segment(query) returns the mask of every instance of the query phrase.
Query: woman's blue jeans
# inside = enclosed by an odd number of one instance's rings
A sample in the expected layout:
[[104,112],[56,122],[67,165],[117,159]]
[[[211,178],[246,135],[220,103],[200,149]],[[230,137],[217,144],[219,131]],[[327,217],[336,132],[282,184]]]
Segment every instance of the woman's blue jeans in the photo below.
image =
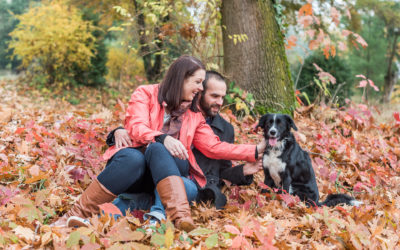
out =
[[[131,211],[136,210],[150,210],[150,212],[144,215],[144,219],[146,220],[150,218],[150,216],[155,218],[160,221],[166,219],[165,210],[161,202],[161,200],[155,188],[154,192],[154,196],[147,193],[136,193],[134,194],[124,193],[118,196],[113,202],[114,205],[117,206],[124,216],[125,216],[128,209]],[[191,202],[195,201],[197,196],[198,190],[196,184],[191,180],[185,177],[181,177],[184,183],[188,201]]]
[[[163,179],[169,176],[176,176],[187,177],[189,174],[189,164],[187,160],[182,160],[172,157],[163,144],[159,143],[151,143],[146,149],[144,154],[137,149],[131,148],[126,148],[119,151],[108,161],[106,168],[102,171],[98,177],[99,182],[105,186],[110,191],[116,195],[124,193],[134,193],[153,192],[158,182]],[[184,181],[187,194],[189,193],[188,200],[194,200],[197,195],[197,186],[190,180],[185,177]],[[155,201],[153,211],[164,211],[157,192],[155,190]],[[125,212],[125,208],[121,205],[121,211]],[[117,200],[116,205],[121,204]]]

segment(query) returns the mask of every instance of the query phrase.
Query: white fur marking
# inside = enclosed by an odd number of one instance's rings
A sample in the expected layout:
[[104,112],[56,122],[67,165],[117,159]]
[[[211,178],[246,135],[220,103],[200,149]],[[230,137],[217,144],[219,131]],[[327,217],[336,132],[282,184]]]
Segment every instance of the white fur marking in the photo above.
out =
[[275,130],[276,131],[275,125],[276,123],[275,122],[276,118],[276,114],[274,114],[273,122],[273,126],[271,127],[269,131]]
[[289,185],[289,194],[293,195],[291,194],[293,194],[293,190],[292,185]]
[[280,156],[284,147],[284,141],[279,141],[275,147],[269,150],[267,154],[264,154],[263,159],[263,167],[268,169],[271,177],[273,180],[276,186],[279,187],[283,184],[281,184],[281,179],[279,173],[283,172],[285,171],[286,163],[282,162],[282,160],[277,156]]
[[365,204],[361,201],[355,200],[351,200],[350,203],[352,205],[358,207],[363,204]]

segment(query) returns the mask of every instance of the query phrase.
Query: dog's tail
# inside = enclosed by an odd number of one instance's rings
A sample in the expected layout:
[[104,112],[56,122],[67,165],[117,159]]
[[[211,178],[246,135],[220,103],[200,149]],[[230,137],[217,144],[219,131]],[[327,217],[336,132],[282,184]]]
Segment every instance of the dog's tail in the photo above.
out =
[[318,204],[319,206],[323,206],[323,205],[331,207],[333,207],[339,204],[345,204],[355,206],[357,207],[363,203],[362,201],[358,201],[352,197],[348,195],[344,194],[329,194],[325,201],[322,201],[324,202]]

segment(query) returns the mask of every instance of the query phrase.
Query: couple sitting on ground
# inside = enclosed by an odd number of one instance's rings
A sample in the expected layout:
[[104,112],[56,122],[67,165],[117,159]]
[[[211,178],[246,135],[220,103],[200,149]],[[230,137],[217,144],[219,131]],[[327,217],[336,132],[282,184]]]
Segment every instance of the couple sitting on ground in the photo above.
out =
[[[253,180],[253,174],[262,169],[262,164],[252,163],[243,164],[233,167],[231,160],[220,160],[210,159],[195,148],[193,148],[193,153],[197,162],[207,179],[207,185],[203,188],[197,186],[198,189],[189,189],[191,185],[185,185],[187,195],[192,201],[197,194],[196,201],[205,202],[211,201],[219,210],[226,205],[227,200],[221,189],[224,184],[222,179],[226,180],[235,185],[250,185]],[[220,116],[219,112],[226,94],[227,88],[224,77],[220,73],[213,71],[207,71],[205,79],[203,82],[203,91],[200,98],[200,109],[207,123],[220,140],[230,143],[234,143],[234,131],[233,126]],[[130,212],[138,209],[151,211],[143,216],[145,220],[150,219],[150,224],[156,224],[166,219],[164,208],[158,196],[157,191],[153,194],[143,193],[124,193],[118,196],[113,202],[121,211],[124,216],[129,208]],[[115,146],[118,148],[132,145],[128,131],[121,127],[111,131],[107,138],[107,142],[108,146]]]
[[[66,214],[52,225],[59,226],[81,226],[87,223],[84,219],[99,212],[98,205],[112,201],[120,195],[114,202],[124,212],[127,207],[122,194],[155,193],[153,210],[148,214],[154,220],[163,219],[164,212],[177,228],[190,232],[195,226],[191,216],[189,201],[214,195],[217,206],[223,206],[226,202],[223,197],[220,203],[217,189],[221,177],[237,184],[249,183],[249,177],[244,176],[258,172],[260,164],[249,164],[232,168],[230,162],[222,160],[242,160],[255,163],[261,156],[267,144],[263,138],[258,145],[233,145],[233,127],[218,115],[222,100],[226,92],[226,86],[221,75],[214,73],[209,73],[206,83],[207,90],[200,99],[206,74],[205,68],[201,61],[191,56],[182,56],[172,63],[161,84],[140,86],[133,93],[127,109],[124,129],[114,131],[116,145],[110,147],[103,156],[108,161],[106,167],[82,194],[78,201]],[[216,84],[223,83],[221,91],[211,91],[215,85],[209,85],[211,78]]]

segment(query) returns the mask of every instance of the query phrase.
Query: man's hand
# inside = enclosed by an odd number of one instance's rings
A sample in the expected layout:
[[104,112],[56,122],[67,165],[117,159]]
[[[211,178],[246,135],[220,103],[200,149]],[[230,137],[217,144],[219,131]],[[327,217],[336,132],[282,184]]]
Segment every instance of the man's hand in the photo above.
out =
[[262,141],[256,146],[258,153],[259,158],[261,157],[264,152],[267,145],[266,141],[267,140],[263,137]]
[[132,142],[128,132],[126,129],[117,129],[114,133],[114,135],[115,145],[117,149],[123,147],[128,147],[132,146]]
[[182,143],[182,142],[176,139],[171,136],[166,136],[164,140],[164,145],[174,158],[175,157],[176,157],[182,160],[186,160],[189,158],[187,150]]
[[262,165],[262,161],[261,160],[256,162],[250,163],[246,163],[243,167],[243,173],[245,176],[250,175],[252,175],[263,169]]

